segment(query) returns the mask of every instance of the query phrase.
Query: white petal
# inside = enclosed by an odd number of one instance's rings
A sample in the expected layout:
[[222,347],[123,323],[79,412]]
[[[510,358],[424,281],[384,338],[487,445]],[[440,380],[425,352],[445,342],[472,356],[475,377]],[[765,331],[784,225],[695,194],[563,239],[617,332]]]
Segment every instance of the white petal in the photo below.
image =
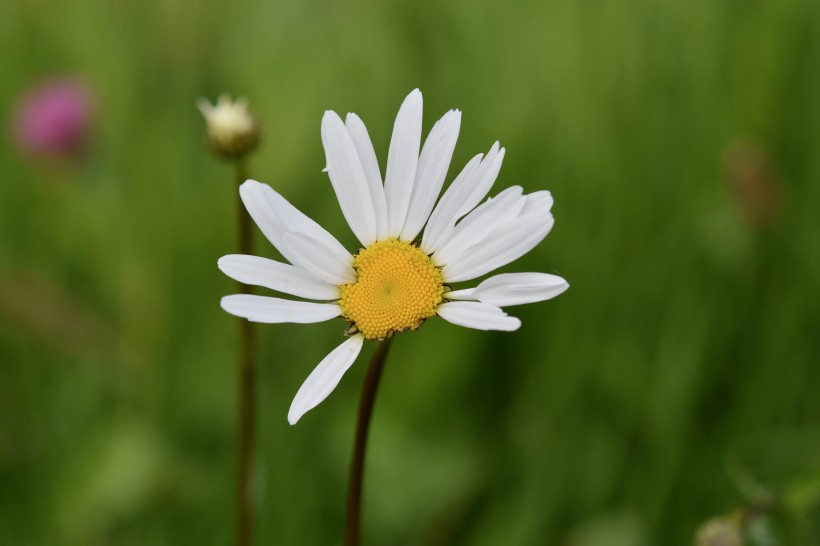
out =
[[444,299],[449,300],[459,300],[476,301],[476,299],[473,295],[474,288],[469,288],[447,292],[443,294]]
[[389,237],[398,236],[404,225],[412,192],[417,169],[421,134],[423,104],[421,92],[415,88],[404,101],[400,109],[395,122],[390,145],[385,180],[385,192],[388,210]]
[[343,213],[350,227],[361,243],[366,246],[375,241],[377,234],[376,218],[369,186],[355,145],[345,125],[334,111],[326,111],[322,120],[321,133],[326,156],[328,174]]
[[497,177],[504,159],[506,153],[504,148],[499,148],[499,143],[495,142],[477,170],[475,179],[472,184],[468,186],[468,193],[462,201],[456,215],[460,218],[465,215],[477,205],[489,192]]
[[307,271],[295,266],[256,256],[242,255],[226,255],[218,260],[218,268],[230,277],[242,283],[264,287],[288,294],[309,299],[324,300],[334,300],[339,298],[339,287],[314,277]]
[[446,282],[450,283],[469,280],[483,275],[507,264],[527,253],[548,234],[555,222],[550,212],[544,212],[539,214],[532,213],[522,216],[511,222],[502,226],[483,240],[462,252],[458,260],[445,266],[442,271]]
[[223,297],[221,301],[221,307],[229,313],[255,322],[268,323],[313,323],[326,321],[339,316],[341,312],[340,307],[336,304],[319,303],[295,301],[271,297],[242,294],[238,294]]
[[[528,196],[523,196],[523,188],[519,186],[510,186],[495,196],[488,199],[465,216],[457,225],[452,237],[461,236],[462,232],[486,231],[494,224],[503,223],[519,216],[528,200]],[[449,240],[444,244],[450,244]]]
[[324,400],[336,387],[344,374],[351,366],[360,352],[363,344],[363,335],[356,335],[351,337],[326,356],[312,372],[299,389],[289,409],[288,418],[289,423],[293,425],[308,411],[312,409]]
[[269,241],[278,249],[282,234],[288,229],[281,218],[276,213],[273,207],[267,197],[268,191],[265,189],[270,187],[252,180],[248,180],[240,186],[240,195],[245,207],[257,225]]
[[521,215],[524,215],[536,212],[550,211],[554,203],[553,197],[549,191],[545,190],[534,192],[526,195],[527,202],[522,210]]
[[547,300],[559,295],[569,288],[567,281],[559,276],[543,273],[510,273],[498,275],[488,278],[471,291],[471,297],[479,301],[501,307],[531,303]]
[[469,161],[451,184],[434,209],[428,221],[423,234],[421,246],[427,253],[431,253],[438,247],[437,243],[445,232],[452,229],[458,219],[456,215],[461,206],[460,200],[467,189],[469,183],[482,162],[483,154],[478,154]]
[[444,236],[445,241],[433,255],[434,262],[440,266],[457,261],[464,250],[481,241],[501,226],[518,217],[528,200],[522,196],[523,190],[520,186],[514,186],[503,191],[496,198],[491,198],[468,214],[454,229],[449,237]]
[[442,304],[437,309],[438,315],[451,323],[470,328],[482,330],[493,330],[510,331],[517,330],[522,323],[519,319],[508,315],[498,307],[484,303],[467,301],[456,301]]
[[[432,213],[422,240],[422,247],[427,253],[431,253],[438,249],[449,236],[458,220],[474,208],[488,193],[496,179],[505,155],[505,151],[496,141],[482,161],[478,155],[472,159],[453,182],[444,194]],[[477,158],[480,163],[476,163]]]
[[349,113],[346,118],[346,127],[355,146],[370,190],[377,227],[377,240],[382,240],[388,238],[388,220],[386,199],[380,171],[374,148],[364,123],[356,114]]
[[263,233],[282,254],[287,259],[293,263],[293,259],[282,247],[282,241],[285,233],[290,232],[302,233],[311,238],[321,243],[321,247],[329,249],[330,254],[338,259],[341,267],[346,267],[350,269],[351,275],[353,257],[335,238],[317,223],[302,213],[269,186],[252,180],[247,180],[240,188],[240,195],[246,208]]
[[325,246],[323,242],[302,233],[286,232],[282,238],[280,251],[290,259],[293,264],[309,272],[318,278],[331,284],[340,285],[351,283],[355,281],[355,272],[351,266],[352,256],[349,263],[343,263],[344,256],[335,253],[333,248]]
[[212,114],[214,110],[214,106],[208,100],[204,98],[198,98],[196,104],[197,107],[207,120]]
[[400,236],[401,240],[412,241],[417,236],[428,219],[436,200],[439,195],[450,164],[458,136],[461,122],[461,112],[457,110],[451,110],[446,114],[435,124],[425,142],[419,158],[418,166],[406,220]]

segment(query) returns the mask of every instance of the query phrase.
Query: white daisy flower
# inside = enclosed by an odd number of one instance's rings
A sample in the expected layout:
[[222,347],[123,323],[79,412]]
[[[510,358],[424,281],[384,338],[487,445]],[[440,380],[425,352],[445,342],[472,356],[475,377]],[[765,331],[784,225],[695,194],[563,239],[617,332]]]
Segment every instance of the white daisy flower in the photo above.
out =
[[474,329],[511,331],[520,328],[520,320],[505,313],[500,307],[543,301],[564,292],[569,286],[563,278],[545,273],[507,273],[490,277],[474,287],[455,290],[451,284],[476,279],[525,255],[548,234],[554,224],[551,194],[546,190],[524,195],[521,187],[513,186],[479,204],[492,188],[506,151],[495,143],[486,155],[473,156],[436,204],[450,163],[460,127],[461,111],[450,110],[435,124],[421,148],[422,94],[414,89],[403,102],[396,119],[388,155],[384,184],[371,140],[360,117],[349,113],[344,121],[332,110],[324,114],[321,129],[329,176],[344,216],[363,247],[352,255],[339,241],[268,186],[249,179],[240,188],[241,197],[252,218],[289,264],[255,256],[231,255],[219,259],[219,268],[233,279],[320,303],[253,295],[224,296],[220,305],[231,314],[262,323],[313,323],[341,317],[349,323],[348,338],[322,360],[299,389],[287,415],[292,425],[331,393],[359,353],[365,340],[381,340],[403,331],[417,329],[424,321],[436,315],[452,323]]

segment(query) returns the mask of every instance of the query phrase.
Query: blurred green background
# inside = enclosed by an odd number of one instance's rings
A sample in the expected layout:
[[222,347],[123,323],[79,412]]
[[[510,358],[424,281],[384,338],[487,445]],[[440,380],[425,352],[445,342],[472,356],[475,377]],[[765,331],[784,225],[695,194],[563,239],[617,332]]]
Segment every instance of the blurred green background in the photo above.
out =
[[[236,288],[216,267],[217,257],[234,252],[235,188],[231,168],[207,155],[196,99],[228,92],[248,97],[264,131],[264,142],[249,164],[252,176],[274,187],[355,250],[325,173],[319,128],[324,109],[358,113],[368,125],[383,166],[398,104],[414,86],[425,93],[425,131],[450,107],[463,110],[462,130],[448,181],[467,160],[499,139],[508,152],[494,192],[514,184],[554,192],[556,228],[538,248],[505,271],[548,271],[567,277],[572,289],[553,301],[510,309],[525,325],[515,333],[483,333],[431,319],[420,331],[396,339],[379,394],[369,450],[364,522],[365,544],[636,546],[689,544],[701,522],[739,508],[774,502],[757,522],[756,544],[820,544],[820,357],[820,3],[813,0],[549,0],[538,2],[349,2],[5,0],[0,5],[0,109],[5,124],[21,92],[51,73],[83,78],[95,92],[97,109],[94,139],[83,162],[53,163],[27,157],[7,138],[0,152],[0,545],[222,545],[232,543],[236,450],[235,319],[219,309],[219,298]],[[313,366],[340,341],[343,323],[260,326],[259,333],[257,544],[340,545],[355,411],[370,345],[327,401],[292,428],[285,418],[292,397]],[[257,231],[258,254],[277,255]]]

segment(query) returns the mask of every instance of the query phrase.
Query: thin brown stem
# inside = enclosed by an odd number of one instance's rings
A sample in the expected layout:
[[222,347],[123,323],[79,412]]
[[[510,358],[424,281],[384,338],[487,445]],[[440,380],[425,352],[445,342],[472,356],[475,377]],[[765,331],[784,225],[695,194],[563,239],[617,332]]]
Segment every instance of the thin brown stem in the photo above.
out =
[[357,420],[356,433],[351,463],[348,495],[347,524],[345,538],[345,546],[358,546],[360,542],[360,533],[362,490],[365,452],[369,427],[376,394],[392,338],[388,338],[378,344],[370,362],[363,385],[360,400]]
[[[236,506],[237,527],[236,546],[249,546],[251,542],[254,515],[252,481],[253,477],[255,404],[255,370],[253,358],[254,332],[252,323],[240,317],[239,322],[240,344],[238,359],[239,408],[238,415],[238,472]],[[252,230],[251,219],[245,210],[237,192],[238,249],[240,254],[252,255]],[[247,178],[245,167],[241,160],[236,163],[236,173],[237,187]],[[248,294],[252,292],[252,287],[239,283],[239,292]]]

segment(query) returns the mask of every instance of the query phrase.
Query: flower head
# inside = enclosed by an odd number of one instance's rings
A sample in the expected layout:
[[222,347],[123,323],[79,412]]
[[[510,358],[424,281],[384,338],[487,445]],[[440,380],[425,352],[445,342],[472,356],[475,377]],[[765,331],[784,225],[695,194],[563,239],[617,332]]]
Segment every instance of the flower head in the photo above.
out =
[[259,142],[259,130],[257,122],[248,110],[248,101],[242,97],[233,102],[228,95],[224,94],[219,97],[215,105],[211,105],[206,99],[200,99],[196,104],[206,120],[206,135],[209,148],[216,156],[226,159],[239,159],[254,149]]
[[251,295],[233,295],[222,298],[222,307],[230,313],[261,323],[312,323],[340,317],[348,323],[348,339],[329,354],[310,375],[295,396],[288,415],[291,425],[330,394],[358,355],[365,340],[383,339],[408,330],[415,330],[435,315],[457,325],[483,330],[517,330],[521,320],[506,314],[500,307],[542,301],[558,295],[569,287],[563,278],[543,273],[510,273],[493,276],[471,288],[453,289],[452,284],[476,279],[519,258],[541,241],[553,227],[552,198],[547,190],[524,195],[521,187],[512,187],[483,202],[498,174],[505,152],[496,142],[486,155],[473,156],[437,202],[450,163],[460,127],[461,113],[452,109],[437,122],[421,147],[422,94],[416,89],[406,98],[398,113],[389,150],[384,182],[368,132],[358,116],[349,113],[344,121],[333,111],[325,112],[321,132],[327,160],[327,172],[345,217],[362,247],[353,255],[330,234],[268,186],[249,179],[239,188],[243,202],[260,229],[290,264],[253,256],[229,255],[218,260],[219,268],[233,279],[320,303]]
[[699,527],[696,533],[695,542],[695,546],[743,546],[744,542],[742,536],[740,525],[737,520],[724,517],[719,517],[708,520]]
[[15,138],[23,149],[32,154],[55,157],[76,155],[82,151],[87,141],[92,119],[92,102],[88,89],[78,81],[70,79],[50,79],[24,93],[17,108],[14,124]]

